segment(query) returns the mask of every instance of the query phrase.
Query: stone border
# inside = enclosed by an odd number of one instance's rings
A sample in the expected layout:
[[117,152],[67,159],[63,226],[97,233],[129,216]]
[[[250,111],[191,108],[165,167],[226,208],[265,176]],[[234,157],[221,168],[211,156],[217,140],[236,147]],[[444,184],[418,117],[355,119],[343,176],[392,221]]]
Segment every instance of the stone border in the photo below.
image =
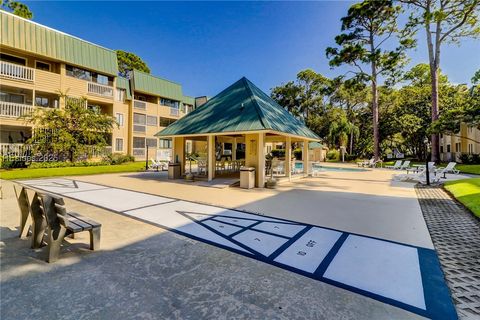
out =
[[429,187],[418,184],[415,189],[426,223],[439,258],[460,319],[475,319],[480,317],[480,221],[467,209],[455,200],[441,187]]

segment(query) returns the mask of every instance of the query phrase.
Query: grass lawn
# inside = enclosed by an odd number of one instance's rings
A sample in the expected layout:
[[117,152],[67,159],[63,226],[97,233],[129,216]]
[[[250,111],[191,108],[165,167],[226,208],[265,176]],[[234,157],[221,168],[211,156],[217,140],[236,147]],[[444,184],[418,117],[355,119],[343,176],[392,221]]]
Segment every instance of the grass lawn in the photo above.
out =
[[477,174],[480,175],[480,164],[476,164],[466,165],[458,164],[456,167],[463,173],[473,174]]
[[117,165],[96,166],[76,167],[49,168],[25,169],[20,169],[0,170],[0,178],[5,180],[24,179],[28,179],[44,177],[65,176],[84,175],[88,175],[108,173],[133,172],[141,171],[145,169],[145,161],[141,162],[134,162]]
[[475,178],[471,179],[468,179],[452,181],[445,182],[445,188],[458,200],[468,208],[478,217],[480,217],[480,178]]

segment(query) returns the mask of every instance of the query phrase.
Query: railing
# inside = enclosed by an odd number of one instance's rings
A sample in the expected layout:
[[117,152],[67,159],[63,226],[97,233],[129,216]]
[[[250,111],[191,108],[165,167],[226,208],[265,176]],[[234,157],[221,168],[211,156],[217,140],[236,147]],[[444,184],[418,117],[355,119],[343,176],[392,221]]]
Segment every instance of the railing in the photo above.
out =
[[5,117],[17,118],[19,117],[30,113],[33,112],[34,108],[32,105],[20,104],[16,103],[6,102],[0,101],[0,116]]
[[113,98],[113,87],[108,86],[99,84],[92,82],[88,82],[87,85],[87,89],[88,93],[89,93],[109,98]]
[[134,100],[134,107],[135,109],[146,110],[146,102],[138,100]]
[[133,148],[133,156],[145,156],[145,149],[143,148]]
[[29,81],[34,81],[35,77],[35,69],[27,67],[20,65],[9,63],[4,61],[0,61],[0,76],[7,78],[18,80]]
[[29,147],[21,143],[0,143],[0,155],[3,156],[11,156],[16,157],[23,156],[25,153],[29,148]]

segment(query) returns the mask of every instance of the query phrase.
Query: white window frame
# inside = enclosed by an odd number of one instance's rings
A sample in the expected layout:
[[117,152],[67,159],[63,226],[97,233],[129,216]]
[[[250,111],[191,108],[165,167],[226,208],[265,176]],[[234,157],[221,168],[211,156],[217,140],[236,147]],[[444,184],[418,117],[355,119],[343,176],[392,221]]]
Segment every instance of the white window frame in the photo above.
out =
[[[123,152],[124,150],[123,151],[124,147],[124,138],[115,138],[115,151],[118,152]],[[118,141],[121,140],[121,144],[122,148],[120,151],[117,147],[117,141]]]
[[[116,112],[115,115],[115,117],[120,127],[123,127],[124,125],[125,115],[124,113]],[[117,115],[121,115],[122,119],[122,123],[119,122],[117,116]]]

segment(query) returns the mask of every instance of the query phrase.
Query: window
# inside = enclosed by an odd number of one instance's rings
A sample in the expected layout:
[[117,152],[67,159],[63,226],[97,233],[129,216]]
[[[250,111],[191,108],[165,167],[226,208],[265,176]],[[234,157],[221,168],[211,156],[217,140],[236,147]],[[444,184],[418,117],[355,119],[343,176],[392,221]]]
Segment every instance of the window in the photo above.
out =
[[25,103],[25,97],[24,95],[11,93],[5,92],[0,92],[0,101],[5,102],[17,103],[21,104]]
[[156,128],[157,124],[157,120],[158,121],[156,116],[147,116],[147,125],[150,126],[155,126]]
[[86,70],[68,65],[66,65],[66,74],[69,76],[77,78],[83,80],[92,81],[92,77],[91,72]]
[[122,113],[116,113],[116,120],[119,125],[120,126],[124,126],[124,114]]
[[109,83],[109,78],[106,76],[98,74],[96,77],[96,82],[103,85],[108,85]]
[[459,143],[455,143],[455,152],[460,152],[461,146],[461,144]]
[[161,102],[160,100],[161,105],[166,106],[173,108],[179,109],[179,102],[177,101],[172,100],[168,99],[161,98]]
[[116,101],[120,101],[124,102],[125,100],[126,90],[124,89],[118,89],[117,87],[116,92]]
[[451,152],[451,148],[450,144],[447,144],[447,153],[450,153]]
[[444,147],[442,146],[444,145],[440,146],[440,153],[443,153],[444,151]]
[[468,153],[471,154],[473,153],[473,144],[469,143],[468,146]]
[[35,106],[44,107],[49,107],[49,99],[46,97],[36,96],[35,99]]
[[160,139],[159,142],[159,148],[170,149],[172,148],[172,140],[168,139]]
[[116,138],[115,143],[115,150],[118,152],[122,152],[123,150],[123,138]]
[[135,113],[133,115],[133,131],[138,132],[146,132],[146,116],[145,114]]
[[145,148],[145,138],[143,137],[133,137],[133,148]]
[[175,122],[176,120],[177,119],[169,118],[160,117],[160,126],[162,127],[166,127]]
[[2,53],[1,55],[0,53],[0,60],[3,61],[7,62],[24,66],[26,65],[26,59],[24,58],[14,56]]
[[51,71],[51,65],[48,63],[40,61],[36,61],[35,64],[35,68],[41,70],[47,71]]
[[157,139],[155,138],[147,138],[146,141],[146,145],[150,148],[157,148]]
[[134,108],[142,110],[146,110],[146,102],[138,100],[135,100],[134,103]]

